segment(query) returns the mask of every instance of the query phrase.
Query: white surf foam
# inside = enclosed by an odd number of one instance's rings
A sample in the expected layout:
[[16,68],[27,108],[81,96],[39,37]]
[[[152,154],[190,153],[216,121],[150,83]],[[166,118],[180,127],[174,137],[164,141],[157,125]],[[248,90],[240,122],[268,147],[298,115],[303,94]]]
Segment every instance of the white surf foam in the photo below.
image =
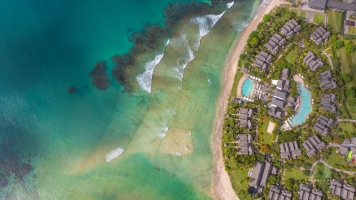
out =
[[120,147],[112,151],[108,154],[105,156],[106,161],[107,163],[111,161],[120,155],[124,152],[124,149]]
[[138,75],[136,79],[143,90],[147,91],[149,93],[151,92],[152,78],[154,70],[156,66],[161,60],[163,58],[164,54],[159,54],[161,55],[157,55],[154,60],[151,61],[146,63],[145,66],[146,71],[142,74]]
[[179,152],[173,152],[172,154],[176,156],[181,156],[181,153]]
[[232,7],[234,5],[234,1],[233,1],[229,3],[227,3],[227,5],[228,9]]

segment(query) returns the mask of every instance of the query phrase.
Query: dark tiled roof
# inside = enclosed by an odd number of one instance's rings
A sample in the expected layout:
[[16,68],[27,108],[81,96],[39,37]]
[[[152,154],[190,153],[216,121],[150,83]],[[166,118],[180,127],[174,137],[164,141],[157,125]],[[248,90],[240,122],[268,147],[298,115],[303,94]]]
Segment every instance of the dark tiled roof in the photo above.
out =
[[310,0],[309,5],[311,8],[318,9],[322,10],[325,9],[327,1],[328,0]]
[[321,141],[320,140],[316,135],[313,135],[313,136],[307,139],[302,145],[306,150],[309,157],[314,156],[316,154],[317,150],[320,150],[325,147],[325,143]]

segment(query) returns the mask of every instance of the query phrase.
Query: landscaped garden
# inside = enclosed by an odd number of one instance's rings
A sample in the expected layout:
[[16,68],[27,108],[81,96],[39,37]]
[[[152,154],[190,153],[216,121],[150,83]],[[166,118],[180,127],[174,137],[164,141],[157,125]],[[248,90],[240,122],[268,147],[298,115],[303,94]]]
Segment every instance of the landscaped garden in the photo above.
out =
[[325,16],[323,14],[319,14],[315,13],[314,16],[314,22],[318,24],[324,25],[325,23]]
[[356,34],[356,27],[348,27],[348,29],[349,33]]
[[[255,98],[254,102],[237,103],[231,100],[237,93],[237,82],[243,74],[237,73],[231,98],[227,109],[223,131],[222,141],[225,166],[230,176],[235,191],[241,199],[250,199],[247,189],[250,181],[247,172],[258,161],[268,160],[280,168],[280,175],[271,178],[261,194],[252,197],[254,198],[265,197],[272,183],[284,184],[295,195],[300,183],[306,183],[312,178],[317,186],[327,194],[329,182],[325,181],[342,175],[319,163],[311,172],[309,169],[313,163],[322,158],[332,166],[349,169],[345,159],[332,148],[327,148],[322,152],[310,157],[306,153],[301,144],[312,135],[316,135],[327,144],[332,143],[342,143],[344,139],[356,135],[354,125],[350,123],[341,123],[330,128],[330,134],[324,137],[313,129],[317,118],[321,114],[334,119],[338,116],[344,119],[349,119],[354,105],[356,110],[356,103],[353,104],[356,91],[356,83],[352,77],[343,76],[356,71],[356,66],[351,56],[355,50],[350,47],[353,42],[348,42],[337,35],[340,26],[336,22],[342,17],[342,13],[336,12],[328,12],[330,26],[326,27],[333,34],[328,41],[318,46],[308,37],[318,26],[304,21],[305,11],[300,11],[300,17],[297,16],[297,11],[284,6],[267,15],[248,39],[244,51],[239,60],[238,66],[248,71],[249,75],[261,78],[261,83],[268,84],[273,80],[279,79],[282,69],[286,68],[290,70],[289,80],[295,74],[302,74],[305,86],[307,84],[313,100],[313,111],[302,125],[294,127],[289,130],[281,130],[280,128],[284,121],[296,111],[291,110],[282,120],[268,115],[268,108],[269,100],[262,101]],[[260,51],[269,52],[264,45],[274,33],[280,33],[280,28],[291,19],[295,19],[302,27],[301,32],[288,39],[286,43],[277,54],[273,56],[272,61],[269,65],[269,70],[265,72],[252,65]],[[255,151],[253,155],[238,155],[238,145],[235,138],[239,134],[250,134],[255,137],[257,132],[258,137],[253,139],[253,147]],[[280,155],[280,143],[296,141],[303,154],[295,159],[282,159]],[[252,129],[243,128],[238,126],[236,113],[240,107],[253,109],[254,113]],[[321,109],[321,95],[325,93],[330,94],[336,94],[340,106],[337,113],[326,112]],[[321,89],[318,75],[326,70],[330,70],[337,83],[341,87],[324,91]],[[314,72],[309,69],[308,65],[303,63],[303,59],[309,51],[313,52],[317,58],[322,60],[323,66]],[[325,23],[325,16],[317,13],[313,19],[318,23]],[[276,123],[273,134],[267,133],[268,126],[270,121]],[[334,71],[326,55],[322,55],[324,51],[330,54],[334,67]],[[277,182],[283,175],[285,169],[284,182]],[[274,87],[268,87],[267,92],[272,91]],[[291,96],[298,96],[297,90],[294,95],[290,92]],[[332,26],[330,20],[335,22]],[[277,136],[278,140],[274,143]]]

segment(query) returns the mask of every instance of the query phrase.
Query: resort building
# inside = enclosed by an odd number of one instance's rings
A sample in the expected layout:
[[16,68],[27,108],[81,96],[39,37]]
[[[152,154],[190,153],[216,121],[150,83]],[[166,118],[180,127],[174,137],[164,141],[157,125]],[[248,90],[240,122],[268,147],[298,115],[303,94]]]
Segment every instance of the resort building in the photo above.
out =
[[343,184],[341,181],[333,179],[330,184],[329,190],[330,189],[332,194],[338,197],[339,197],[344,200],[352,200],[354,199],[355,187],[351,185],[347,184]]
[[354,158],[356,155],[356,136],[355,138],[347,139],[345,139],[343,143],[339,146],[339,153],[344,156],[348,155],[349,151],[351,151]]
[[288,200],[292,199],[292,192],[287,190],[281,190],[278,186],[274,185],[272,185],[269,192],[268,199],[271,200]]
[[321,60],[316,58],[315,54],[313,52],[309,51],[306,56],[303,60],[303,63],[307,64],[310,70],[312,70],[314,72],[318,69],[324,65],[324,64]]
[[278,168],[272,164],[273,163],[267,161],[261,162],[262,161],[257,161],[251,173],[250,172],[251,183],[250,181],[248,190],[250,194],[252,194],[261,193],[263,189],[267,184],[268,178],[270,174],[277,175],[279,172]]
[[245,127],[249,129],[253,128],[252,127],[252,123],[251,120],[253,112],[253,110],[249,108],[241,108],[239,109],[238,118],[238,123],[240,127]]
[[329,118],[321,114],[317,120],[317,122],[314,126],[314,129],[318,132],[324,137],[328,135],[330,131],[329,128],[331,128],[334,124],[335,120],[331,118]]
[[289,106],[294,109],[296,108],[299,103],[300,100],[299,97],[289,97],[287,102],[287,106]]
[[275,54],[279,52],[281,46],[283,46],[286,42],[286,40],[278,34],[274,34],[270,39],[268,43],[264,45],[272,54]]
[[263,51],[261,51],[256,58],[255,62],[254,62],[253,66],[258,67],[260,70],[265,71],[268,69],[268,65],[272,60],[272,55],[269,54]]
[[275,97],[273,99],[272,97],[271,107],[284,109],[286,104],[286,103],[285,101]]
[[320,140],[316,135],[313,135],[313,136],[309,138],[302,144],[306,151],[308,156],[311,157],[316,155],[317,151],[321,151],[325,146],[325,143]]
[[309,0],[309,7],[314,9],[321,10],[325,10],[326,8],[330,9],[334,9],[342,11],[348,11],[346,10],[352,11],[356,11],[356,4],[352,3],[345,2],[341,1],[333,0]]
[[280,150],[280,155],[282,159],[289,159],[290,155],[291,156],[294,158],[298,156],[301,156],[301,151],[298,146],[296,141],[292,141],[294,142],[288,142],[279,144]]
[[335,94],[322,94],[321,101],[321,108],[322,110],[334,113],[336,112],[336,108],[335,101],[336,103],[336,98]]
[[336,88],[337,86],[336,82],[332,79],[333,77],[331,72],[329,71],[331,70],[328,70],[324,72],[319,74],[319,76],[320,84],[323,90],[327,90]]
[[277,84],[276,88],[277,86],[277,89],[283,92],[285,91],[289,92],[290,90],[290,80],[278,80]]
[[281,77],[279,77],[283,80],[287,80],[289,78],[290,70],[288,68],[284,68],[286,69],[283,69],[281,73]]
[[279,111],[275,108],[277,107],[271,107],[269,111],[269,115],[279,119],[283,119],[283,118],[285,114],[285,112],[283,111]]
[[323,195],[323,192],[320,190],[312,190],[312,188],[308,185],[304,184],[300,184],[300,186],[298,192],[298,196],[300,200],[321,200]]
[[313,33],[310,34],[310,39],[315,42],[316,45],[321,45],[324,41],[328,41],[327,40],[331,35],[331,33],[323,28],[321,25],[320,27],[316,29]]
[[292,37],[295,33],[297,33],[302,29],[301,25],[300,25],[293,19],[289,21],[280,29],[280,32],[288,38]]
[[252,135],[250,134],[239,134],[236,136],[238,140],[238,155],[252,155],[254,153],[252,145]]

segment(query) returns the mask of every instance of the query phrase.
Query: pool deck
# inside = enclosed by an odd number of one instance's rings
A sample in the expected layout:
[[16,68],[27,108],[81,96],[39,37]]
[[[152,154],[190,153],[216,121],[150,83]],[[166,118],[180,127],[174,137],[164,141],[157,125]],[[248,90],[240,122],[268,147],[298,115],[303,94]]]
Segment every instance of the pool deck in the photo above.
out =
[[241,98],[243,97],[242,94],[242,87],[245,81],[249,76],[250,75],[245,73],[240,79],[238,83],[237,90],[237,98]]

